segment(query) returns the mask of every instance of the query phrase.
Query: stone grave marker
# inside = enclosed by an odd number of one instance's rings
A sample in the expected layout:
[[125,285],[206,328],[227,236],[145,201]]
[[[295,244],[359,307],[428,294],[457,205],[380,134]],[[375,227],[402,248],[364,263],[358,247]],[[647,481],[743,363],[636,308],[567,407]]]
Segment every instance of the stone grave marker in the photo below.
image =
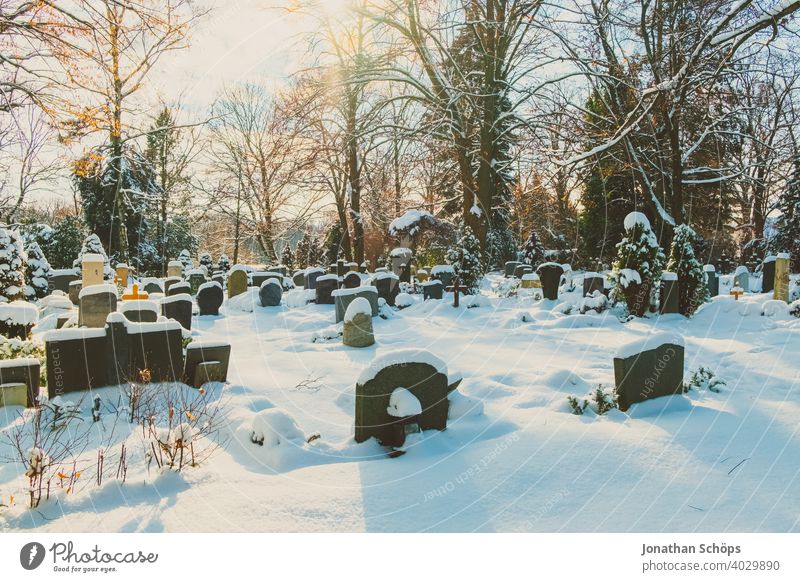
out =
[[532,272],[528,272],[523,274],[521,280],[521,289],[541,289],[542,285],[541,280],[538,274]]
[[515,269],[514,273],[514,277],[521,279],[524,275],[529,273],[533,273],[533,269],[530,265],[524,264],[519,264]]
[[258,272],[253,272],[251,276],[252,286],[256,287],[260,289],[263,282],[269,279],[276,279],[282,284],[283,279],[283,275],[279,272],[275,271],[256,271]]
[[519,261],[507,261],[504,266],[504,276],[508,278],[514,276],[515,271],[517,266],[521,264]]
[[99,285],[104,283],[104,274],[105,260],[102,255],[95,253],[87,253],[82,256],[81,263],[82,287],[85,288],[94,285]]
[[115,277],[114,279],[117,284],[118,285],[124,288],[127,287],[128,282],[130,273],[130,269],[128,265],[124,263],[120,263],[116,266],[115,273]]
[[431,278],[440,280],[445,288],[451,286],[455,273],[452,265],[435,265],[430,271]]
[[248,279],[247,272],[242,269],[233,269],[228,275],[227,287],[228,291],[228,298],[232,298],[247,291],[248,283]]
[[360,275],[354,271],[350,271],[344,276],[343,281],[343,287],[350,289],[360,287],[362,283]]
[[118,309],[129,321],[139,323],[148,322],[152,323],[158,321],[158,307],[156,302],[147,300],[131,300],[124,301],[120,304]]
[[344,276],[348,270],[347,263],[342,259],[338,259],[335,265],[335,272],[338,277]]
[[325,274],[325,270],[318,267],[306,269],[305,276],[305,288],[311,290],[316,290],[316,285],[317,279],[321,276]]
[[348,306],[344,316],[343,333],[343,344],[349,347],[354,347],[358,348],[367,347],[375,343],[372,321],[372,307],[368,299],[364,297],[355,297]]
[[678,277],[676,273],[664,271],[661,276],[659,307],[660,314],[673,314],[679,312],[679,300]]
[[[376,358],[357,380],[355,404],[355,442],[363,442],[374,436],[383,446],[402,447],[408,433],[421,430],[446,430],[449,405],[447,367],[441,360],[426,351],[411,349],[392,352]],[[404,388],[420,403],[419,414],[398,417],[389,411],[393,392],[399,388]]]
[[275,307],[280,306],[283,292],[281,284],[278,280],[279,279],[271,278],[262,282],[259,291],[259,300],[262,307]]
[[585,272],[583,280],[583,296],[585,297],[593,295],[594,291],[604,292],[604,277],[596,272]]
[[183,382],[199,389],[205,382],[226,382],[229,367],[231,348],[230,344],[223,342],[193,342],[188,345],[186,351],[186,359],[183,376]]
[[564,270],[561,264],[550,262],[540,264],[536,271],[541,281],[542,287],[542,292],[545,299],[552,300],[557,300],[559,288]]
[[717,276],[715,266],[710,264],[704,266],[704,270],[706,277],[706,282],[708,293],[711,298],[715,297],[719,295],[719,277]]
[[187,272],[187,281],[190,286],[191,291],[190,292],[192,296],[197,295],[199,289],[203,284],[207,282],[207,278],[204,272],[200,269],[192,269]]
[[765,258],[762,264],[762,287],[761,292],[764,293],[772,292],[775,286],[776,264],[776,257],[771,255]]
[[391,269],[393,273],[399,276],[402,276],[403,265],[408,265],[409,267],[412,259],[413,253],[410,249],[403,247],[394,248],[390,253]]
[[104,328],[109,314],[117,311],[117,289],[115,285],[109,284],[99,284],[82,288],[79,295],[79,326],[93,328]]
[[217,282],[205,282],[198,289],[196,300],[200,316],[209,315],[219,315],[219,309],[222,305],[224,300],[224,293],[222,288]]
[[373,317],[378,316],[379,312],[378,300],[379,296],[376,287],[370,286],[348,289],[339,289],[332,291],[332,295],[335,306],[335,319],[336,323],[343,321],[347,309],[351,302],[360,297],[366,299],[369,303],[371,307]]
[[40,362],[35,358],[16,358],[14,359],[0,361],[0,406],[9,406],[16,405],[28,408],[36,406],[38,401],[40,388]]
[[443,297],[444,287],[441,281],[437,280],[430,280],[422,283],[423,296],[423,300],[436,299],[441,300]]
[[167,296],[172,296],[180,294],[191,294],[191,287],[188,282],[180,281],[171,284],[166,292]]
[[292,278],[293,282],[297,288],[304,288],[306,284],[306,275],[304,269],[299,271],[295,272]]
[[180,261],[174,260],[168,262],[167,271],[167,277],[175,277],[181,279],[183,278],[183,265]]
[[776,258],[775,263],[774,291],[773,296],[774,299],[783,301],[789,303],[790,267],[790,255],[787,253],[779,253]]
[[155,293],[159,293],[163,294],[164,290],[163,286],[158,279],[151,278],[147,278],[142,281],[144,286],[143,288],[146,293],[150,294]]
[[734,286],[742,289],[744,293],[750,293],[749,272],[746,266],[740,266],[736,268],[734,275]]
[[316,292],[316,304],[334,304],[334,300],[332,296],[333,291],[339,288],[339,277],[335,274],[325,274],[317,277],[315,290]]
[[424,283],[424,282],[428,281],[429,277],[428,271],[424,269],[421,269],[416,272],[415,277],[416,281],[420,283]]
[[225,275],[221,273],[215,273],[211,278],[212,281],[218,283],[224,290],[225,284]]
[[75,280],[69,283],[68,296],[74,305],[79,305],[79,295],[82,288],[82,280]]
[[376,272],[372,279],[374,286],[377,290],[379,297],[384,299],[389,306],[394,306],[398,295],[400,291],[399,277],[393,273],[386,271]]
[[184,329],[191,330],[193,307],[192,297],[188,294],[178,294],[172,296],[166,297],[161,300],[161,311],[164,316],[179,322]]
[[177,283],[183,282],[182,278],[176,277],[168,277],[164,279],[164,291],[165,295],[169,296],[169,291],[171,286]]
[[49,282],[49,288],[51,292],[55,290],[61,291],[65,293],[69,293],[70,285],[73,281],[80,281],[75,269],[60,269],[58,270],[52,270]]
[[614,358],[615,383],[619,409],[625,411],[633,404],[657,397],[683,394],[684,343],[683,338],[675,334],[662,333],[650,336],[646,340],[633,342],[619,348]]

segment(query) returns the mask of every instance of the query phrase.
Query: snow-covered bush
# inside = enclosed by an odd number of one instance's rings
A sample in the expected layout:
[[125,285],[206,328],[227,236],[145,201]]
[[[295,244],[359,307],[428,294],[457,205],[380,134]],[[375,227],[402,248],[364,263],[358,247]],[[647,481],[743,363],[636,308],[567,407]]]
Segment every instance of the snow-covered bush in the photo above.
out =
[[288,272],[293,271],[294,267],[294,255],[290,244],[288,242],[285,246],[281,255],[281,264],[286,267]]
[[273,448],[283,445],[298,446],[305,442],[305,437],[291,417],[282,411],[274,408],[259,411],[253,418],[250,438],[253,443],[268,448]]
[[183,249],[179,254],[177,260],[181,262],[184,268],[184,272],[190,269],[194,268],[193,263],[189,249]]
[[461,286],[470,294],[478,293],[480,287],[480,283],[484,273],[482,256],[479,241],[469,226],[465,226],[462,235],[457,244],[449,249],[447,253],[447,263],[453,266],[455,274],[459,277]]
[[601,415],[618,408],[618,404],[616,394],[613,388],[609,388],[600,383],[595,390],[585,398],[580,399],[572,395],[567,397],[568,406],[573,414],[578,415],[583,415],[587,409],[591,409],[596,414]]
[[96,234],[90,234],[85,238],[77,259],[73,262],[73,266],[76,270],[77,275],[81,275],[81,266],[83,256],[87,254],[96,254],[102,256],[104,260],[104,279],[109,280],[113,280],[114,276],[114,272],[111,268],[108,256],[99,238]]
[[16,301],[0,303],[0,334],[9,337],[13,337],[23,339],[27,339],[33,326],[38,322],[38,317],[39,313],[37,307],[32,303],[19,300]]
[[231,262],[229,258],[226,254],[221,254],[217,262],[217,269],[221,271],[226,272],[231,268]]
[[205,251],[204,251],[199,254],[198,262],[200,267],[205,267],[207,274],[210,275],[213,270],[213,260],[211,254]]
[[37,242],[33,240],[29,240],[25,248],[27,259],[25,274],[25,279],[24,296],[27,301],[32,301],[43,298],[48,294],[49,284],[49,277],[52,270],[48,261]]
[[412,306],[415,302],[414,298],[411,294],[407,293],[399,293],[395,300],[395,306],[402,309]]
[[10,302],[15,301],[23,297],[24,289],[24,273],[26,257],[20,235],[14,230],[0,228],[0,302]]
[[621,242],[617,244],[617,256],[610,278],[615,284],[614,299],[624,301],[632,315],[642,317],[649,309],[652,291],[663,270],[664,255],[646,217],[638,212],[632,212],[624,219],[625,235]]
[[702,241],[695,231],[686,224],[675,227],[667,268],[668,271],[678,274],[679,312],[686,316],[691,316],[701,304],[707,301],[709,296],[703,264],[696,259],[694,249]]
[[721,388],[726,386],[726,382],[715,375],[713,371],[705,367],[701,366],[697,370],[693,371],[688,381],[684,383],[684,392],[694,389],[697,390],[708,390],[716,393],[720,392]]
[[40,360],[40,385],[46,386],[45,347],[43,343],[37,340],[33,340],[14,338],[10,338],[0,335],[0,361],[21,358],[34,358]]
[[522,262],[535,268],[541,263],[545,262],[545,250],[536,233],[533,229],[525,242],[522,249]]
[[593,311],[596,313],[601,313],[605,311],[610,307],[610,303],[607,297],[603,293],[596,289],[592,294],[581,299],[579,305],[580,314],[585,314],[588,312]]

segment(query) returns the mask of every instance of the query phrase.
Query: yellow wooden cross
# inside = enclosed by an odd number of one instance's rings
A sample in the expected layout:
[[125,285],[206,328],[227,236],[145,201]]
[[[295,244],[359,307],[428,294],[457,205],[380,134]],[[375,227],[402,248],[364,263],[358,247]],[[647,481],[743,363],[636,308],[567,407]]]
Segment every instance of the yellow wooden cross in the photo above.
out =
[[736,287],[730,291],[730,295],[733,295],[738,302],[739,297],[744,294],[744,293],[743,289]]
[[134,283],[132,287],[132,292],[129,294],[123,294],[122,299],[125,300],[137,300],[148,299],[149,295],[147,292],[139,292],[139,287],[138,283]]

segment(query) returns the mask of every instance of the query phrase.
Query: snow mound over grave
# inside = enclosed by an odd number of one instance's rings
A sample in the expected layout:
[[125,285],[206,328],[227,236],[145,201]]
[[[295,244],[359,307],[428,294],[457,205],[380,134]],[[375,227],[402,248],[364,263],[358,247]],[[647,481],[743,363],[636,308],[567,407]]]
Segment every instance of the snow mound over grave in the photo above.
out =
[[228,299],[226,303],[226,308],[229,310],[251,313],[255,310],[255,307],[260,305],[259,293],[259,289],[255,288],[250,288],[245,292]]
[[448,415],[448,420],[457,420],[463,418],[474,417],[483,415],[484,411],[484,404],[481,400],[467,396],[456,390],[448,395],[449,404]]
[[762,316],[780,319],[789,319],[791,316],[789,312],[789,307],[785,302],[778,300],[766,300],[762,306],[761,311]]
[[407,293],[399,293],[395,300],[395,305],[400,308],[404,308],[412,306],[416,302],[413,296]]
[[655,349],[666,344],[671,344],[683,347],[685,343],[682,336],[673,332],[662,332],[650,335],[640,340],[635,340],[619,347],[616,352],[614,358],[624,359],[642,352]]
[[0,321],[3,321],[9,325],[14,325],[29,326],[38,323],[39,312],[35,304],[24,301],[18,300],[7,303],[0,303]]
[[693,409],[693,405],[690,399],[683,395],[677,395],[665,396],[648,400],[631,405],[626,414],[632,418],[650,418],[678,412],[683,413],[689,412]]
[[251,440],[255,443],[269,449],[287,445],[294,446],[302,445],[305,441],[305,437],[298,427],[293,418],[284,412],[275,408],[270,408],[259,412],[253,417],[252,424]]
[[406,388],[400,387],[394,390],[390,396],[389,406],[387,408],[387,413],[394,418],[403,418],[418,415],[422,413],[422,406],[418,399],[409,391]]
[[430,365],[438,371],[448,377],[448,368],[445,362],[427,350],[414,348],[406,348],[391,351],[383,354],[375,358],[362,372],[357,381],[358,384],[363,385],[374,379],[381,370],[389,366],[413,363],[422,363]]
[[576,391],[581,392],[587,392],[591,385],[583,378],[577,374],[569,370],[559,370],[543,378],[542,383],[549,388],[560,391],[566,391],[571,392]]
[[344,320],[346,322],[351,322],[357,315],[362,314],[372,317],[372,309],[369,300],[364,297],[356,297],[349,305],[345,313]]
[[314,296],[314,290],[296,289],[297,290],[292,290],[286,293],[285,298],[285,305],[289,308],[303,308]]
[[625,217],[624,222],[624,227],[626,230],[630,230],[634,228],[637,224],[641,225],[649,230],[651,227],[649,220],[643,213],[639,212],[631,212]]

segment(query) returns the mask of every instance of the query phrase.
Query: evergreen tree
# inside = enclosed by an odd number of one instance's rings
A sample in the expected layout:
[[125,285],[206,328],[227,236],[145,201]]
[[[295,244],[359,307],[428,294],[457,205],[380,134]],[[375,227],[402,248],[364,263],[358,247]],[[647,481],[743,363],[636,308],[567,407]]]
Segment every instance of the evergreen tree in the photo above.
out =
[[523,253],[522,262],[533,267],[535,269],[541,263],[545,262],[545,250],[538,238],[535,231],[532,230],[523,247]]
[[287,269],[290,273],[294,268],[294,256],[292,252],[291,245],[287,242],[283,250],[281,257],[281,262]]
[[475,294],[479,292],[481,280],[484,274],[483,261],[480,246],[480,242],[469,226],[464,226],[463,233],[456,245],[450,248],[447,253],[447,262],[453,266],[455,273],[459,278],[461,284],[469,294]]
[[307,268],[315,265],[312,260],[311,237],[310,233],[306,231],[296,247],[295,254],[296,263],[299,268]]
[[37,239],[37,240],[50,262],[52,268],[64,269],[73,267],[75,259],[80,252],[84,238],[84,225],[78,216],[69,215],[57,221],[53,226],[52,231],[44,241]]
[[680,314],[691,316],[700,304],[708,300],[708,292],[705,274],[702,263],[696,259],[695,248],[700,245],[701,239],[693,229],[687,225],[683,224],[676,227],[673,236],[667,270],[676,273],[678,277],[679,305]]
[[85,238],[78,256],[72,264],[78,274],[81,275],[81,265],[83,256],[87,254],[97,254],[102,256],[104,260],[104,278],[107,280],[113,280],[114,274],[111,268],[109,258],[97,234],[90,234]]
[[230,269],[231,266],[229,257],[224,253],[220,255],[217,264],[217,269],[221,271],[226,272]]
[[723,251],[717,260],[715,266],[716,271],[721,275],[724,274],[732,274],[737,265],[736,265],[734,260],[730,258],[726,251],[724,249]]
[[487,235],[487,268],[494,269],[502,268],[506,262],[516,259],[517,247],[513,234],[507,228],[492,228]]
[[641,318],[649,309],[652,290],[660,279],[665,258],[647,218],[641,213],[635,212],[629,214],[624,220],[625,236],[617,246],[617,258],[614,263],[611,278],[615,283],[614,298],[625,301],[631,314]]
[[205,251],[204,251],[199,254],[198,262],[200,267],[205,267],[209,276],[213,269],[213,260],[211,254]]
[[23,298],[24,288],[24,274],[26,258],[21,238],[18,232],[10,229],[0,227],[0,303],[15,301]]
[[183,249],[179,254],[177,260],[183,264],[184,272],[194,267],[190,251],[187,249]]
[[324,255],[318,259],[325,261],[327,265],[335,263],[339,258],[343,257],[343,247],[342,243],[344,238],[343,230],[340,223],[336,221],[331,224],[326,237],[324,247]]
[[35,240],[27,239],[25,247],[25,251],[27,256],[27,260],[25,272],[25,279],[24,296],[27,301],[33,301],[43,298],[48,294],[49,286],[49,277],[52,271],[48,261],[41,249],[39,244]]
[[786,189],[779,198],[778,204],[781,215],[777,223],[776,233],[771,242],[771,250],[775,253],[789,253],[795,270],[800,266],[800,154],[794,160],[792,176],[787,184]]
[[186,250],[190,255],[198,250],[198,239],[196,235],[192,233],[191,225],[189,219],[185,216],[179,216],[174,216],[167,221],[165,234],[164,251],[168,257],[173,258],[179,256],[182,251]]

